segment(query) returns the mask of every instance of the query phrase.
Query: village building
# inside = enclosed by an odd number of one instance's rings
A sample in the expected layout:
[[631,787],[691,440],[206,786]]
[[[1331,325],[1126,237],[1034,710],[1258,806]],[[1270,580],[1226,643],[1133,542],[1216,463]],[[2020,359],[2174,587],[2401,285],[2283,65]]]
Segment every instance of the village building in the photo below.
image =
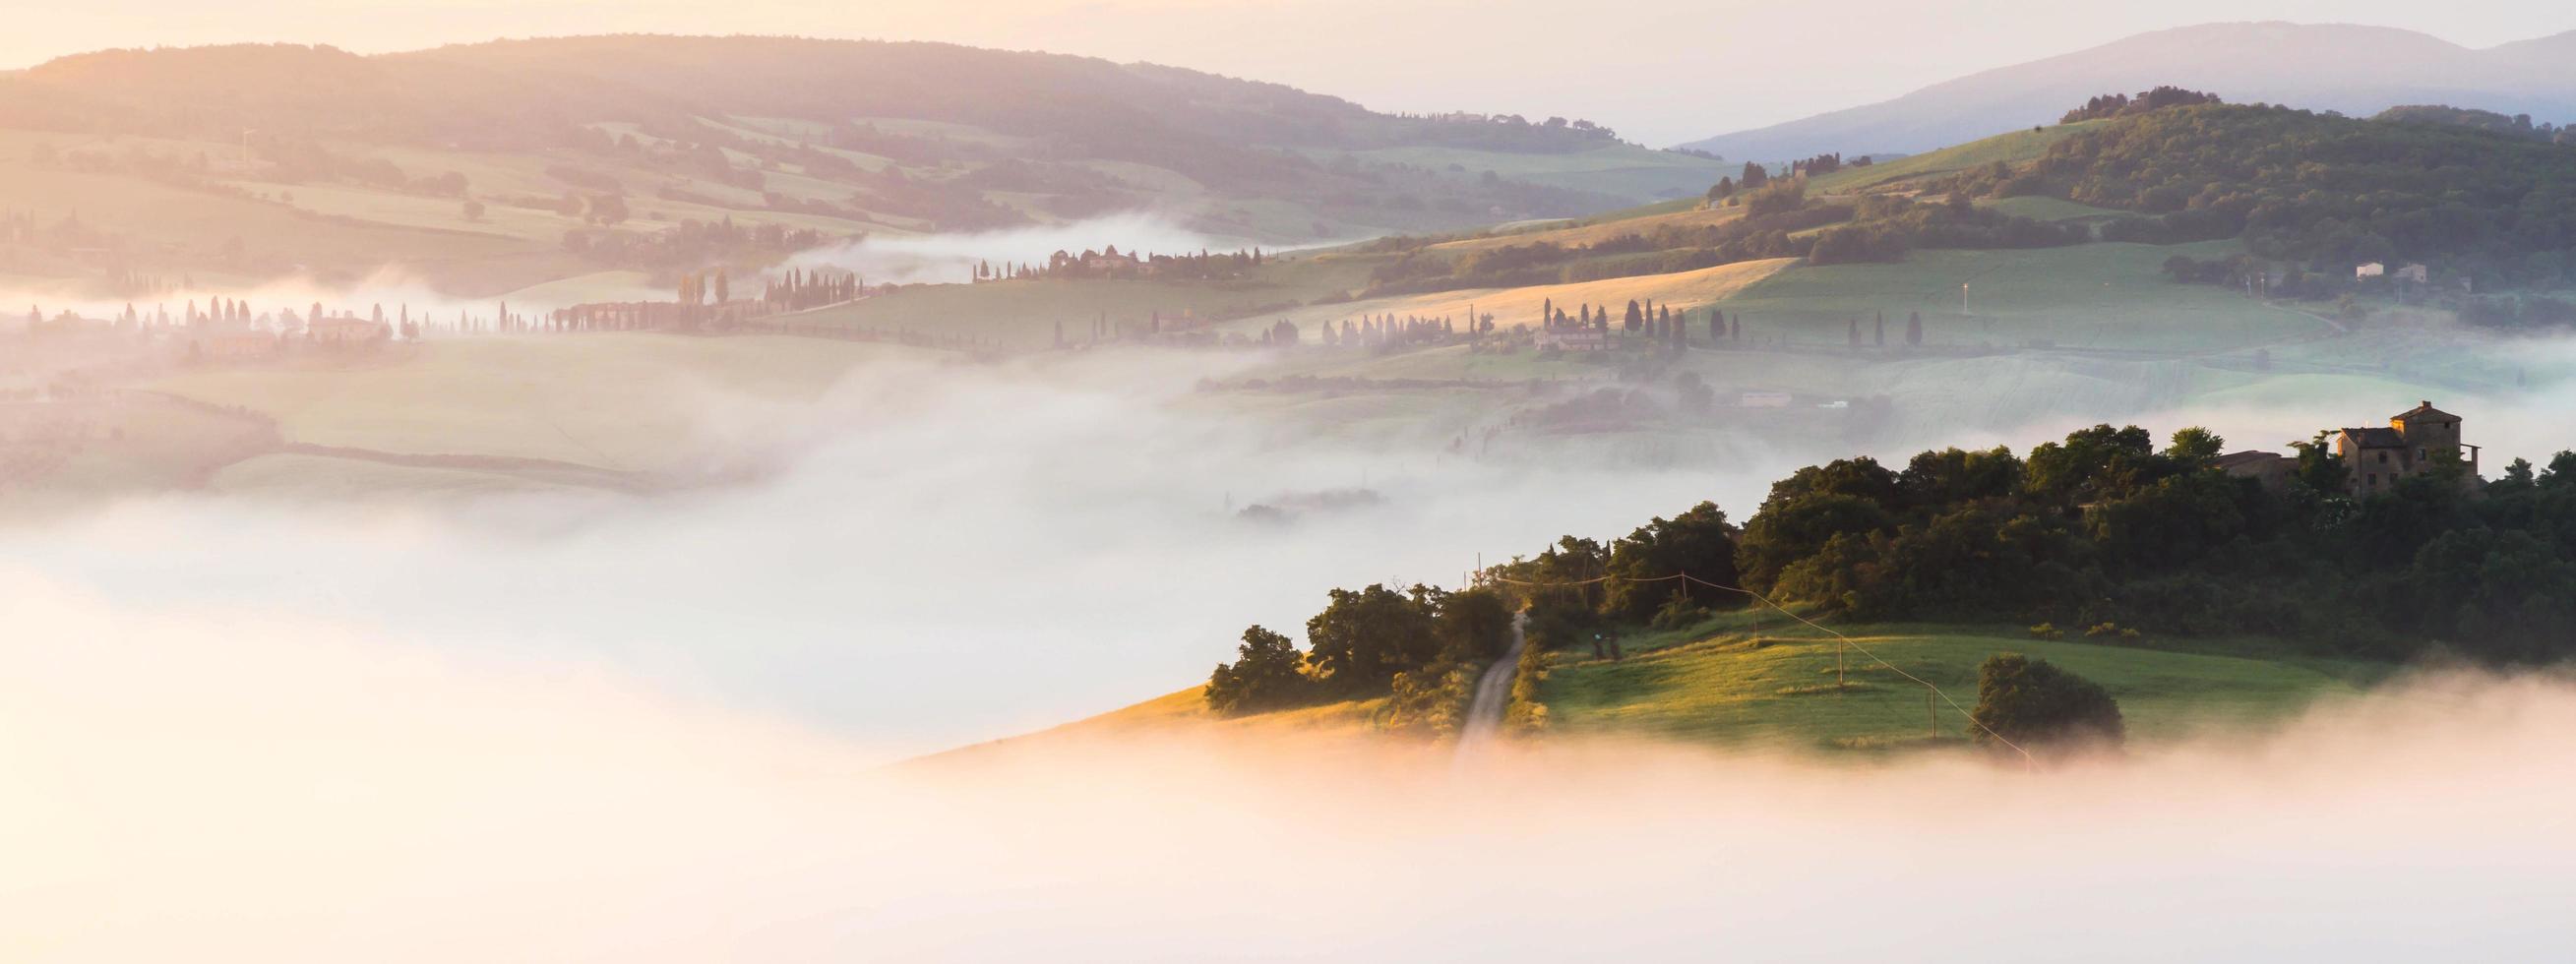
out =
[[307,336],[313,343],[326,345],[351,345],[372,342],[386,337],[388,333],[386,326],[380,322],[345,315],[341,316],[315,318],[308,322]]
[[[2454,461],[2464,469],[2463,485],[2478,485],[2479,447],[2462,443],[2461,417],[2443,412],[2426,400],[2414,408],[2391,417],[2389,427],[2347,427],[2334,432],[2333,454],[2348,469],[2347,493],[2358,498],[2389,490],[2403,478],[2426,474]],[[2270,489],[2286,486],[2298,473],[2299,459],[2277,452],[2254,450],[2224,454],[2213,461],[2213,466],[2233,477],[2253,479]]]
[[2384,276],[2387,270],[2383,262],[2371,262],[2357,265],[2354,272],[2356,280]]
[[2295,476],[2297,460],[2277,452],[2250,450],[2225,454],[2214,460],[2213,465],[2230,476],[2254,479],[2268,489],[2281,489]]
[[2476,484],[2480,447],[2462,443],[2461,418],[2435,408],[2427,399],[2417,407],[2391,417],[2389,427],[2342,428],[2335,437],[2335,453],[2347,466],[2352,495],[2363,496],[2387,490],[2401,479],[2429,472],[2453,460],[2465,467],[2468,484]]

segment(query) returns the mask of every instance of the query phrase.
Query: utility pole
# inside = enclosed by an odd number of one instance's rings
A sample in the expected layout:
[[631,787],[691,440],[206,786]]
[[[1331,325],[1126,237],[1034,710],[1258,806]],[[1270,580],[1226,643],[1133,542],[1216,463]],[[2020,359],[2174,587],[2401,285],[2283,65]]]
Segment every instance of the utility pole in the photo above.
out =
[[1939,738],[1939,726],[1937,716],[1937,710],[1934,700],[1934,693],[1928,689],[1925,694],[1929,724],[1928,736],[1936,742]]
[[1962,306],[1962,316],[1973,316],[1970,306],[1970,283],[1963,282],[1961,286]]

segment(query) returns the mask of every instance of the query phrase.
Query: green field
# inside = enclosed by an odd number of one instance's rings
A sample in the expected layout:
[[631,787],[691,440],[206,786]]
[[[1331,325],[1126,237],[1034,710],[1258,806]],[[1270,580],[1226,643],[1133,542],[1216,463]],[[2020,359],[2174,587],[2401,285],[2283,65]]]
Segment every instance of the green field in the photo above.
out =
[[2173,284],[2160,273],[2163,261],[2178,254],[2209,260],[2239,250],[2233,241],[2185,245],[2091,244],[2056,248],[1990,251],[1926,250],[1912,252],[1900,263],[1801,267],[1756,283],[1723,302],[1729,312],[1743,312],[1747,336],[1789,340],[1791,344],[1830,345],[1845,342],[1849,321],[1860,320],[1866,338],[1879,311],[1888,314],[1894,341],[1908,312],[1923,313],[1928,345],[2214,352],[2318,338],[2334,333],[2333,325],[2315,317],[2274,309],[2225,287]]
[[[1855,645],[1842,649],[1843,683],[1837,684],[1837,643],[1831,635],[1774,613],[1761,616],[1739,610],[1682,630],[1640,633],[1623,640],[1624,658],[1613,660],[1571,651],[1554,653],[1538,694],[1549,721],[1536,739],[1638,738],[1804,751],[1871,751],[1965,745],[1966,715],[1976,702],[1976,665],[1997,652],[2018,652],[2049,661],[2104,686],[2118,700],[2133,744],[2166,742],[2282,721],[2320,701],[2357,694],[2397,671],[2392,664],[2303,655],[2268,639],[2138,640],[2119,645],[2040,639],[2006,628],[1912,625],[1840,627]],[[1351,701],[1229,719],[1208,714],[1195,687],[1039,734],[1043,736],[1114,734],[1125,729],[1215,726],[1247,732],[1357,736],[1372,733],[1371,718],[1384,700]],[[1939,693],[1908,680],[1890,665],[1940,688]]]
[[1810,193],[1844,193],[1876,188],[1904,188],[1921,186],[1919,182],[1996,162],[2019,163],[2037,158],[2056,142],[2104,122],[2092,121],[2069,125],[2053,125],[2033,130],[2012,132],[1964,144],[1864,167],[1847,167],[1833,173],[1809,179]]
[[1256,278],[1239,281],[1204,282],[1086,279],[1033,279],[978,284],[914,285],[855,303],[793,315],[793,322],[853,327],[882,332],[909,331],[993,341],[1015,349],[1041,349],[1052,345],[1059,326],[1069,343],[1086,341],[1094,323],[1101,320],[1142,333],[1157,312],[1169,324],[1191,318],[1208,319],[1300,305],[1331,293],[1357,287],[1367,279],[1369,260],[1338,256],[1283,259],[1263,268]]
[[[1646,736],[1711,742],[1837,749],[1874,749],[1961,738],[1968,721],[1931,692],[1854,649],[1843,649],[1844,686],[1836,688],[1837,643],[1831,636],[1774,614],[1762,619],[1738,612],[1694,631],[1632,641],[1624,660],[1595,660],[1587,654],[1563,653],[1540,688],[1554,736]],[[1861,648],[1938,687],[1963,708],[1974,707],[1977,664],[1996,652],[2020,652],[2049,661],[2106,687],[2119,702],[2133,741],[2170,741],[2214,729],[2256,725],[2295,714],[2318,699],[2352,694],[2394,671],[2384,664],[2296,656],[2265,640],[2201,640],[2114,645],[2036,639],[2012,630],[1912,625],[1839,627]]]
[[1726,163],[1686,154],[1618,144],[1580,151],[1548,152],[1497,152],[1433,146],[1414,146],[1353,152],[1353,156],[1371,163],[1394,163],[1466,173],[1494,172],[1499,176],[1545,185],[1602,194],[1636,202],[1682,197],[1697,198],[1731,169]]

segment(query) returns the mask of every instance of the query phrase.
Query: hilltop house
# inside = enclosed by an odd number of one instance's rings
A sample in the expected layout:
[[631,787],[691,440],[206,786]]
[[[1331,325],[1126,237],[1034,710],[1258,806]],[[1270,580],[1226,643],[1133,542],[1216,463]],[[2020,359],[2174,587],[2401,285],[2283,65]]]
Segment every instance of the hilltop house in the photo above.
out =
[[2335,453],[2348,468],[2352,495],[2360,496],[2382,491],[2402,478],[2431,471],[2441,463],[2456,459],[2466,467],[2468,480],[2473,484],[2478,472],[2479,446],[2462,444],[2461,417],[2437,410],[2427,399],[2417,407],[2391,417],[2389,427],[2342,428],[2335,437]]
[[[2461,417],[2435,409],[2428,400],[2417,407],[2391,417],[2389,427],[2343,428],[2334,433],[2333,452],[2348,470],[2348,494],[2358,497],[2385,491],[2403,478],[2423,474],[2452,459],[2466,467],[2465,484],[2477,484],[2480,447],[2461,443]],[[2229,453],[2214,460],[2214,466],[2232,476],[2255,479],[2267,487],[2284,486],[2297,472],[2298,460],[2280,453],[2258,450]]]

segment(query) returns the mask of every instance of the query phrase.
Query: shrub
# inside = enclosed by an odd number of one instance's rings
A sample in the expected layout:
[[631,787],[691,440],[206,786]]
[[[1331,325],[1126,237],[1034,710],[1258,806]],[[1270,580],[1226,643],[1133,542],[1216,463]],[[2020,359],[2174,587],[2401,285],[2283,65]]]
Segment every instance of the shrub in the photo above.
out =
[[1982,744],[1994,743],[1999,737],[2023,748],[2117,745],[2125,739],[2125,724],[2115,700],[2101,686],[2042,660],[2033,660],[2019,653],[1996,653],[1979,666],[1979,700],[1971,715],[1969,737]]

